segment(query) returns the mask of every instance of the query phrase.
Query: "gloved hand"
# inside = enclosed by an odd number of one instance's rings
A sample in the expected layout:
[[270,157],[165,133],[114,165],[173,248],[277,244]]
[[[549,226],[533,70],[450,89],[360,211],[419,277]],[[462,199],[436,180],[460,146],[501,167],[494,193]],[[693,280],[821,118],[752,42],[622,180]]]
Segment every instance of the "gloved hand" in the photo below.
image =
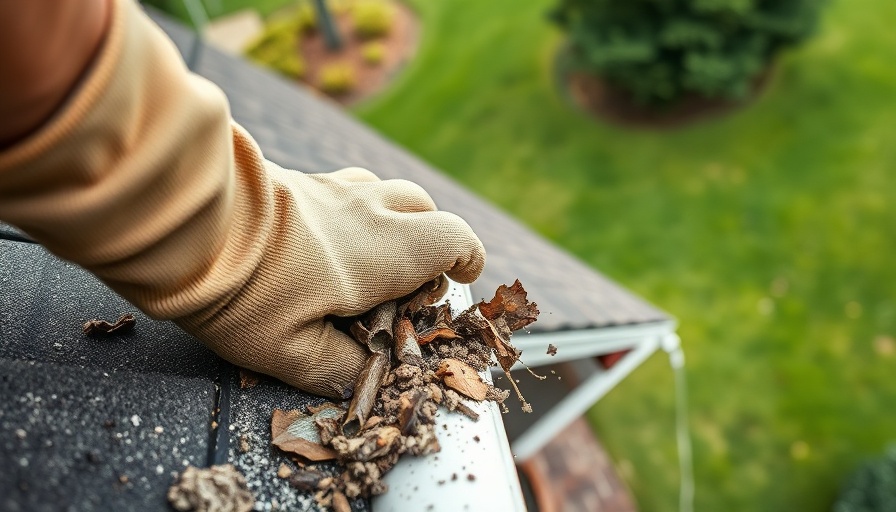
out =
[[416,184],[402,180],[380,181],[373,173],[356,167],[322,175],[303,175],[265,163],[274,188],[276,218],[260,261],[247,282],[233,282],[232,298],[214,303],[216,307],[174,320],[222,356],[239,365],[272,375],[286,382],[321,395],[347,398],[367,356],[366,350],[324,318],[328,315],[355,316],[385,301],[404,296],[443,272],[456,281],[467,283],[477,279],[484,265],[484,248],[467,224],[454,214],[437,211],[430,196]]
[[130,0],[115,0],[105,41],[89,72],[54,117],[36,132],[0,154],[0,218],[22,229],[53,252],[88,269],[125,298],[154,318],[171,319],[231,362],[273,376],[302,389],[330,397],[344,398],[365,361],[365,350],[330,324],[326,315],[357,315],[384,301],[402,296],[443,272],[461,282],[473,282],[481,272],[485,256],[482,245],[466,223],[455,215],[437,211],[430,197],[418,186],[402,180],[379,181],[371,172],[354,168],[320,176],[284,170],[265,160],[252,138],[231,120],[224,94],[209,82],[187,72],[175,48]]

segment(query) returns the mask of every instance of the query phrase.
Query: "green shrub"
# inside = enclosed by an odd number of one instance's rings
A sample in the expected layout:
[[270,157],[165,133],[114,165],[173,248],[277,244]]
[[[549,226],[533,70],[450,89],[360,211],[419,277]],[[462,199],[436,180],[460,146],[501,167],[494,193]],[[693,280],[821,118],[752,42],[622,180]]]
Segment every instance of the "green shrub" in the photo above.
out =
[[896,445],[889,448],[883,457],[866,463],[851,476],[842,490],[833,508],[833,512],[896,512]]
[[372,41],[364,44],[361,49],[361,54],[365,63],[371,66],[377,66],[381,64],[385,56],[386,49],[384,44],[377,41]]
[[312,31],[316,29],[318,20],[317,15],[317,10],[310,0],[306,0],[299,3],[296,9],[295,17],[300,33],[304,34]]
[[383,0],[360,0],[351,7],[351,12],[356,34],[363,38],[371,38],[380,37],[388,34],[392,26],[394,13],[391,5]]
[[814,29],[823,0],[560,0],[551,17],[567,31],[574,68],[602,78],[614,85],[629,91],[642,103],[670,102],[691,91],[707,97],[742,98],[748,94],[755,77],[768,67],[776,53],[808,36]]
[[336,63],[328,65],[321,69],[319,80],[319,86],[322,91],[332,95],[341,95],[349,92],[356,86],[356,79],[354,71],[348,64],[342,63]]
[[292,17],[270,23],[265,28],[261,35],[252,43],[248,47],[245,52],[246,56],[259,64],[277,71],[285,76],[292,78],[300,78],[304,76],[305,70],[304,62],[299,53],[299,39],[300,27],[298,18]]

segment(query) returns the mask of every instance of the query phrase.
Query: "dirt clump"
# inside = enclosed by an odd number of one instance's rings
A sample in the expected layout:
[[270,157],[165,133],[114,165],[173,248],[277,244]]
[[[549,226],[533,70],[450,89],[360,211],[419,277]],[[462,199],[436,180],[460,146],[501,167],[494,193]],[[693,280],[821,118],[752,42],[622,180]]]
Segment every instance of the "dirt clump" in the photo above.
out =
[[176,483],[169,488],[167,498],[174,509],[180,511],[211,512],[249,512],[253,507],[256,501],[247,487],[245,478],[230,464],[224,465],[212,466],[206,469],[201,469],[191,466],[184,470]]

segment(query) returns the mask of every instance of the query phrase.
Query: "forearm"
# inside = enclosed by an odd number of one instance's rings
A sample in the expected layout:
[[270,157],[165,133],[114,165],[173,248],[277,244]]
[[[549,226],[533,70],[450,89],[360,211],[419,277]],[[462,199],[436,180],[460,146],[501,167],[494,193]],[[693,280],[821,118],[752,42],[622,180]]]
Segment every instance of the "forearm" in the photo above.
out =
[[91,63],[108,27],[109,0],[30,0],[26,1],[0,0],[0,78],[0,131],[0,150],[27,136],[44,123],[63,103]]
[[[233,213],[236,201],[232,131],[229,110],[223,93],[211,83],[188,72],[172,43],[146,17],[137,5],[127,0],[109,3],[110,26],[89,68],[54,115],[28,136],[0,152],[0,218],[24,230],[56,254],[87,268],[148,313],[158,317],[172,318],[188,314],[218,299],[213,293],[196,293],[220,256],[234,222]],[[234,264],[228,270],[231,275],[239,271]]]

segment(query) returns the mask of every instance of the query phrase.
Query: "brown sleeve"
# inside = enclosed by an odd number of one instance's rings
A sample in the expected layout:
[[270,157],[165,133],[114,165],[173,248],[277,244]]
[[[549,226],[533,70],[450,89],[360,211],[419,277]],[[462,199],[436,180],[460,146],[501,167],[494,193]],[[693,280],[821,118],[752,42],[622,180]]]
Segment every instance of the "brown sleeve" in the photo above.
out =
[[[208,306],[209,300],[220,300],[215,282],[234,290],[233,281],[246,281],[264,252],[261,242],[272,223],[268,205],[272,192],[259,149],[248,135],[232,123],[225,95],[211,82],[188,72],[176,48],[131,0],[116,0],[113,5],[111,26],[96,61],[64,106],[36,133],[0,154],[0,218],[22,229],[59,256],[83,265],[150,314],[162,318],[177,318]],[[236,180],[247,193],[236,194]]]

